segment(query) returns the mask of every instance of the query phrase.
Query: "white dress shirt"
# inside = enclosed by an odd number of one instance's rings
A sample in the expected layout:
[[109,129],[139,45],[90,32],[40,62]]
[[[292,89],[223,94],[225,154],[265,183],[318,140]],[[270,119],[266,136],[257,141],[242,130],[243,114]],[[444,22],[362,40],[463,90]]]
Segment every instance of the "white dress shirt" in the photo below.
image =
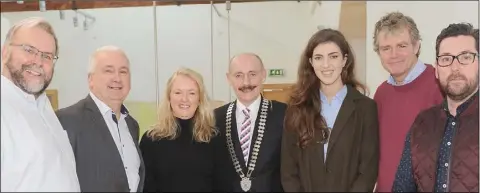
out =
[[[251,104],[247,107],[238,100],[237,99],[236,110],[236,115],[237,131],[239,139],[240,141],[242,123],[244,122],[245,116],[243,112],[242,111],[247,108],[251,111],[249,113],[251,121],[250,130],[251,133],[249,141],[250,141],[250,145],[249,148],[253,144],[252,140],[255,127],[256,120],[260,106],[261,100],[261,96],[257,96],[259,97]],[[248,151],[248,155],[250,155],[250,148],[247,151]],[[246,163],[248,163],[248,160],[246,160]]]
[[2,75],[1,78],[1,192],[79,192],[80,188],[77,176],[74,154],[66,132],[61,125],[53,110],[50,102],[45,93],[36,98],[32,95],[26,93],[18,87],[11,81]]
[[110,107],[100,100],[92,93],[90,91],[90,95],[96,104],[100,111],[116,144],[119,153],[121,157],[129,184],[130,192],[137,192],[137,189],[140,179],[139,173],[140,161],[139,155],[135,144],[131,135],[127,124],[125,119],[128,115],[128,112],[124,106],[125,112],[122,112],[119,121],[118,119],[118,124],[113,120],[112,115],[114,115],[113,111]]

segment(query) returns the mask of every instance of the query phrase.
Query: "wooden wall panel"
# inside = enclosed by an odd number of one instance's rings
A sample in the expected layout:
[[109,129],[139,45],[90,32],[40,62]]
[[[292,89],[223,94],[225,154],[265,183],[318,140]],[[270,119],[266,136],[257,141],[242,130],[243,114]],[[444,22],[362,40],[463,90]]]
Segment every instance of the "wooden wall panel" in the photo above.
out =
[[341,8],[340,16],[339,29],[348,39],[366,38],[366,1],[342,1]]
[[288,102],[292,89],[293,84],[263,84],[263,89],[262,93],[264,97],[270,100],[275,100],[286,103]]
[[[73,2],[75,2],[77,9],[85,9],[108,8],[133,7],[152,6],[154,1],[138,0],[122,0],[124,1],[115,0],[117,1],[107,0],[96,1],[92,0],[80,0],[72,1],[62,0],[64,1],[56,0],[46,0],[46,10],[69,10],[73,9]],[[0,4],[1,12],[11,12],[34,11],[39,11],[39,2],[32,0],[24,0],[23,4],[19,4],[15,1],[11,1],[7,2],[2,1]],[[210,4],[210,1],[206,0],[180,0],[176,1],[168,0],[163,0],[161,1],[156,1],[156,6],[173,5],[196,4]],[[256,2],[261,2],[261,0],[232,0],[231,3]],[[215,0],[214,3],[225,3],[225,1]]]

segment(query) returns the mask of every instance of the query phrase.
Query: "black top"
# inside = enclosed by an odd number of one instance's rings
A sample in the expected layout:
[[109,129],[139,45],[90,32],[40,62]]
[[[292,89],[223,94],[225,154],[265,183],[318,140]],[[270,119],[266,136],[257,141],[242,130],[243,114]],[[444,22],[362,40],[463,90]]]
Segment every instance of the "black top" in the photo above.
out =
[[209,192],[217,190],[214,187],[216,177],[215,172],[215,161],[223,161],[215,158],[213,143],[218,140],[215,136],[210,143],[201,143],[194,140],[192,135],[193,125],[193,120],[187,120],[177,119],[180,127],[180,132],[176,139],[172,140],[167,139],[155,140],[145,134],[143,136],[140,145],[145,165],[145,177],[144,192],[176,192],[180,191],[191,192]]

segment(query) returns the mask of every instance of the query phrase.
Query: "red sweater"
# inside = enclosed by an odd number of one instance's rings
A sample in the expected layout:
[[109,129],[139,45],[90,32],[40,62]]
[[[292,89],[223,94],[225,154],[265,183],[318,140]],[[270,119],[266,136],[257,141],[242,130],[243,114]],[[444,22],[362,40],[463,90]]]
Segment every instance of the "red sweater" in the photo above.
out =
[[378,107],[379,128],[380,136],[380,150],[379,171],[377,183],[377,192],[391,192],[395,175],[401,156],[404,145],[405,137],[416,117],[421,111],[441,103],[443,99],[439,85],[435,76],[435,70],[432,66],[427,64],[427,68],[414,80],[406,85],[398,86],[389,85],[386,81],[379,86],[374,97]]

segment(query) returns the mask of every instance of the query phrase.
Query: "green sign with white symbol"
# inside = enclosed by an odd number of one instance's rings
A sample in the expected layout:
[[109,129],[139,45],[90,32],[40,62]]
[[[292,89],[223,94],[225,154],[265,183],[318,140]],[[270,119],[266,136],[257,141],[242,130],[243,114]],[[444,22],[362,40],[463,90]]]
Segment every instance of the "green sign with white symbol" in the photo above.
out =
[[284,70],[282,69],[270,69],[269,72],[269,74],[267,75],[272,76],[284,76]]

